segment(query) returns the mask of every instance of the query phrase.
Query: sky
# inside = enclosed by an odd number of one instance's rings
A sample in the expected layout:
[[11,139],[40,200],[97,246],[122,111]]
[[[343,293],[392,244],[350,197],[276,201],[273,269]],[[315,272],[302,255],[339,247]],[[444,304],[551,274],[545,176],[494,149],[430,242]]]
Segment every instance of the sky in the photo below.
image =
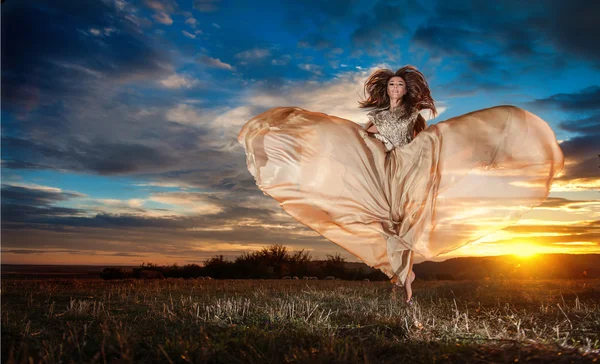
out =
[[274,106],[296,106],[366,124],[366,110],[357,108],[367,76],[378,67],[396,69],[411,63],[427,77],[439,114],[429,125],[472,111],[508,103],[535,113],[550,124],[565,155],[565,167],[553,185],[548,200],[524,215],[518,223],[442,257],[542,253],[600,253],[600,52],[596,35],[600,33],[600,1],[405,1],[301,0],[272,1],[166,0],[27,1],[7,0],[1,4],[1,255],[2,263],[35,264],[192,264],[219,254],[232,258],[271,244],[283,244],[291,250],[307,249],[315,260],[337,252],[350,261],[357,259],[284,213],[276,201],[262,194],[246,167],[245,153],[236,136],[246,120]]

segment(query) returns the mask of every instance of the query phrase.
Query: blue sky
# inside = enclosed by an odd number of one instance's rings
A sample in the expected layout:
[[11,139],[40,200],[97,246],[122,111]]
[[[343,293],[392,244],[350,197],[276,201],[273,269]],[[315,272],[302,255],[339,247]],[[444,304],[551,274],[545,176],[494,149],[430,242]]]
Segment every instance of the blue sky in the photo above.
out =
[[512,104],[536,113],[551,125],[565,154],[565,168],[555,183],[548,201],[523,217],[519,224],[482,243],[454,252],[458,255],[500,254],[525,245],[545,251],[600,252],[599,144],[600,136],[600,54],[595,34],[600,33],[600,4],[580,0],[564,2],[394,1],[224,1],[211,0],[177,1],[165,0],[29,1],[8,0],[2,4],[2,262],[119,264],[199,262],[218,253],[231,257],[278,242],[292,249],[308,249],[316,259],[338,251],[351,260],[352,256],[289,217],[274,202],[259,191],[245,165],[244,151],[235,137],[246,120],[271,107],[293,105],[366,123],[365,111],[357,107],[364,81],[374,69],[415,65],[426,75],[440,114],[432,123],[494,105]]

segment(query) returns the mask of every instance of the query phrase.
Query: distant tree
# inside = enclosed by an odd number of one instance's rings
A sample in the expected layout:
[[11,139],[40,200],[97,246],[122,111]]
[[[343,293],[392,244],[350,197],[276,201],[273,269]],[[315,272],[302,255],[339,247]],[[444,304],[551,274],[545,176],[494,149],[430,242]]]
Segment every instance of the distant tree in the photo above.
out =
[[231,269],[233,266],[233,262],[227,261],[223,255],[218,255],[209,259],[204,262],[204,268],[205,274],[214,278],[231,278]]
[[234,264],[232,273],[235,278],[248,278],[263,279],[272,278],[273,272],[271,267],[263,263],[263,257],[261,252],[252,252],[250,253],[246,252],[236,258]]
[[232,270],[235,278],[247,278],[276,279],[287,275],[294,276],[306,275],[309,269],[309,264],[311,260],[309,252],[302,250],[295,252],[290,252],[287,247],[280,245],[273,245],[262,248],[260,251],[247,252],[236,258]]
[[347,279],[347,273],[345,267],[346,260],[338,253],[333,255],[329,254],[326,255],[327,258],[324,263],[324,273],[328,276],[333,276],[338,277],[343,279]]
[[275,276],[270,278],[278,278],[282,276],[290,274],[289,270],[289,266],[290,258],[288,250],[285,246],[276,244],[266,247],[261,250],[262,259],[264,264],[273,268],[273,272]]
[[303,249],[294,253],[293,253],[289,259],[290,261],[290,269],[292,274],[296,276],[303,276],[308,275],[309,271],[309,266],[311,259],[310,252]]
[[196,278],[204,275],[204,268],[196,264],[189,264],[182,267],[181,272],[181,276],[184,278]]

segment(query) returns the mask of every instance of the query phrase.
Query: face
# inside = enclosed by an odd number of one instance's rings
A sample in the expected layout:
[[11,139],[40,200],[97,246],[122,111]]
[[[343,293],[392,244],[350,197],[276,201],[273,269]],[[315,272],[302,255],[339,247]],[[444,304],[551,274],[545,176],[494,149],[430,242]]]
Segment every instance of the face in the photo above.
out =
[[405,81],[400,77],[395,76],[389,79],[387,86],[387,92],[391,100],[392,99],[399,99],[403,97],[407,93]]

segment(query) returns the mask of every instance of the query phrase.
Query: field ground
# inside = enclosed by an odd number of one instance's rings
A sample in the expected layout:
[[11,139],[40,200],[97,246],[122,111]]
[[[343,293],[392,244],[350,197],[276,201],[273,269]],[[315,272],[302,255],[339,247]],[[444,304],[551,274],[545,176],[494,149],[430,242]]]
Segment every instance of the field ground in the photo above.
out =
[[3,278],[1,286],[2,363],[168,362],[276,363],[289,362],[329,363],[339,362],[397,363],[408,362],[507,362],[600,362],[600,279],[549,280],[415,281],[415,302],[412,306],[404,305],[401,292],[394,290],[390,282],[214,280],[113,281],[66,279],[23,280]]

